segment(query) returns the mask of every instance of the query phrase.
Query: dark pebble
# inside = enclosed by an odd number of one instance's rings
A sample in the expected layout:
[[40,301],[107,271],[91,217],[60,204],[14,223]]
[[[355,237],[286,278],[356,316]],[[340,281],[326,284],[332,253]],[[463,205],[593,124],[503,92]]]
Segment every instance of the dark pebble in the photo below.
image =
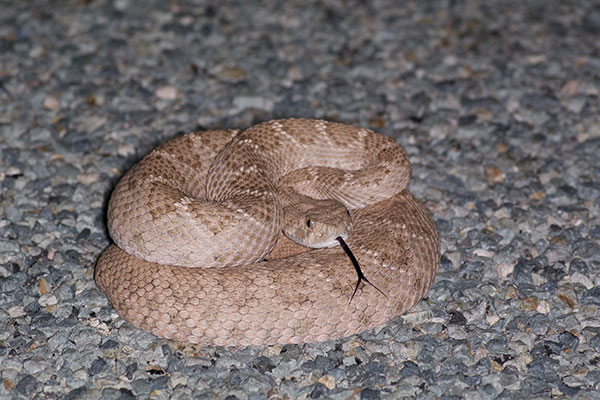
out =
[[310,390],[309,398],[316,399],[327,397],[329,391],[323,384],[319,383],[316,383],[312,385],[313,387],[311,391]]
[[382,383],[385,379],[384,372],[384,367],[378,363],[370,362],[363,365],[352,365],[346,368],[346,372],[349,380],[351,384],[364,385],[373,385],[378,383]]
[[90,376],[91,375],[95,375],[105,370],[107,366],[107,362],[105,360],[101,359],[97,359],[92,362],[92,363],[89,369]]
[[408,377],[414,375],[420,375],[421,372],[419,366],[415,363],[411,361],[406,361],[403,366],[400,372],[403,377]]
[[151,392],[159,390],[163,390],[167,389],[168,385],[168,376],[164,375],[157,378],[151,379],[150,384],[150,392]]
[[584,304],[592,304],[598,306],[600,306],[600,286],[597,286],[590,289],[584,291],[581,301]]
[[65,397],[65,400],[74,400],[85,399],[87,394],[87,391],[85,387],[79,387],[68,392]]
[[565,394],[565,395],[570,397],[574,396],[580,391],[578,388],[574,388],[567,385],[561,382],[558,384],[560,391]]
[[519,258],[519,259],[513,270],[513,281],[517,284],[532,283],[532,271],[534,264],[529,260],[523,258]]
[[600,333],[596,335],[590,339],[589,344],[598,352],[600,352]]
[[109,339],[105,341],[100,345],[100,347],[101,349],[106,350],[117,348],[119,347],[119,344],[115,340]]
[[451,271],[454,267],[453,266],[452,261],[445,256],[441,256],[440,265],[440,269],[447,271]]
[[302,364],[302,369],[306,371],[313,370],[317,369],[322,371],[326,371],[337,366],[335,361],[321,355],[319,355],[313,360],[309,360]]
[[34,377],[30,375],[26,375],[20,379],[15,388],[18,392],[26,396],[29,396],[36,392],[39,385],[39,383]]
[[367,389],[363,389],[360,393],[360,399],[363,400],[379,400],[381,397],[381,392],[378,390],[373,389],[369,388],[365,388]]
[[254,368],[258,370],[259,372],[263,373],[267,372],[271,372],[276,366],[268,357],[260,356],[256,361],[254,365]]
[[578,347],[579,343],[579,338],[570,332],[562,332],[558,337],[558,341],[561,346],[563,350],[574,350]]
[[595,241],[588,240],[584,240],[577,244],[577,248],[573,254],[574,256],[578,256],[585,259],[590,258],[596,257],[600,258],[600,245]]
[[451,317],[449,321],[450,324],[462,325],[466,325],[467,321],[462,312],[458,311],[451,311],[450,314]]

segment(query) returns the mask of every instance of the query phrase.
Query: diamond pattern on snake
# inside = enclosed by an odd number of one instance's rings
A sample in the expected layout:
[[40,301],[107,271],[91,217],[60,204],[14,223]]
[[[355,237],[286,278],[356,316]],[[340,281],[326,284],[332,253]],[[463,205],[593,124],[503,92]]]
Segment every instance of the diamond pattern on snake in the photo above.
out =
[[108,203],[108,229],[114,243],[100,255],[95,272],[96,282],[120,316],[137,327],[161,337],[198,344],[236,346],[318,342],[352,335],[383,324],[407,311],[424,296],[436,277],[440,259],[440,241],[431,216],[408,190],[412,170],[405,151],[394,139],[366,129],[322,120],[288,119],[260,123],[242,131],[216,130],[193,133],[172,139],[148,154],[119,180]]

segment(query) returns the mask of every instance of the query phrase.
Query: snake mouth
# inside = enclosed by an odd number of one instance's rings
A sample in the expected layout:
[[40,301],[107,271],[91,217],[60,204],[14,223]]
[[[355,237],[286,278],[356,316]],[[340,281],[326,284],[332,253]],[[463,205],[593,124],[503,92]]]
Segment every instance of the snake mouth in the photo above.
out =
[[[352,234],[351,227],[346,226],[345,231],[340,233],[340,229],[336,227],[324,232],[317,233],[304,230],[300,230],[300,233],[293,230],[283,229],[283,234],[299,245],[313,249],[330,248],[335,247],[339,245],[339,239],[348,240]],[[321,225],[321,229],[325,230],[323,225]],[[309,225],[309,229],[314,228]]]
[[368,280],[365,275],[364,275],[356,258],[346,243],[344,239],[340,236],[334,238],[340,245],[351,261],[357,273],[358,277],[356,285],[351,297],[349,303],[350,304],[354,297],[356,293],[362,280],[366,283],[371,286],[387,298],[387,295]]
[[324,241],[314,244],[309,247],[314,248],[329,248],[334,247],[339,245],[341,239],[345,244],[345,240],[348,240],[350,236],[348,233],[344,233],[339,235],[335,237],[333,237],[326,241]]

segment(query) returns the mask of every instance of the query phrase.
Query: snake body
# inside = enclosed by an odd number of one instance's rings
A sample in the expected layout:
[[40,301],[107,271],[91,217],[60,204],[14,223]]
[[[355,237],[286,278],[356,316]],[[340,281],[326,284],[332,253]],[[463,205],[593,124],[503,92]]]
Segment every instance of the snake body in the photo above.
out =
[[[241,346],[325,341],[355,334],[381,324],[407,311],[427,293],[439,268],[440,242],[430,214],[407,190],[412,172],[404,149],[392,139],[366,129],[319,120],[289,119],[264,122],[241,132],[230,130],[207,131],[177,137],[158,147],[123,176],[112,193],[108,208],[108,230],[115,243],[103,252],[96,265],[95,280],[119,314],[135,326],[159,336],[192,343]],[[364,274],[381,292],[363,283],[351,299],[358,274],[340,246],[334,246],[336,236],[345,237]]]

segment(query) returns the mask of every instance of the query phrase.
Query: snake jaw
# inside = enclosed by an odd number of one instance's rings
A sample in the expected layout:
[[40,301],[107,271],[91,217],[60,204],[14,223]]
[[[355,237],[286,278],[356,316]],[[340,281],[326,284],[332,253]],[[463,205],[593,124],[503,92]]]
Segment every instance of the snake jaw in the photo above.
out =
[[284,218],[283,231],[286,236],[300,245],[314,249],[334,247],[338,245],[337,237],[347,240],[351,236],[353,228],[350,214],[344,204],[335,199],[319,200],[288,191],[288,198],[291,198],[290,203],[284,207]]

